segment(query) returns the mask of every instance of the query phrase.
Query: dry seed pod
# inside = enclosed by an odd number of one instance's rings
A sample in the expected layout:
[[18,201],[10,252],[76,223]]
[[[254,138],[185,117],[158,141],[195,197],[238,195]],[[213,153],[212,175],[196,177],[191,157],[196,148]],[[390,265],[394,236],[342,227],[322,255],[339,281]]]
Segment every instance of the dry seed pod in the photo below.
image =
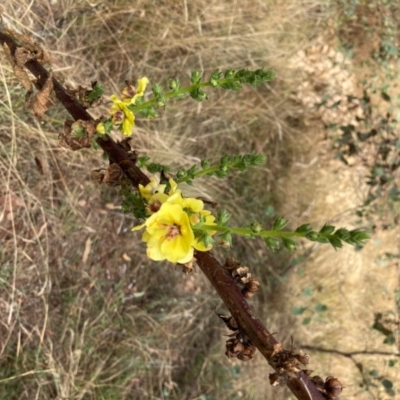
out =
[[311,380],[320,391],[324,391],[324,387],[325,381],[324,383],[323,379],[319,376],[316,375],[311,377]]
[[234,331],[238,330],[238,326],[236,321],[231,315],[227,315],[219,314],[217,312],[218,317],[223,320],[223,321],[230,330]]
[[328,376],[325,381],[324,385],[324,389],[329,398],[332,399],[339,397],[339,396],[342,391],[343,387],[340,381],[332,376]]
[[284,373],[278,373],[277,372],[269,374],[269,379],[271,386],[285,386],[287,383],[288,376],[287,375],[284,371]]
[[241,266],[240,262],[238,262],[235,258],[231,257],[228,257],[225,262],[224,267],[229,270],[232,270],[237,268]]
[[226,341],[226,350],[225,355],[230,358],[237,357],[244,349],[244,344],[239,341],[235,338],[233,338]]
[[244,288],[242,289],[242,293],[244,297],[249,298],[251,298],[259,289],[260,284],[258,280],[251,278],[249,282],[245,284]]
[[310,356],[302,351],[300,351],[299,354],[293,356],[298,360],[298,361],[304,365],[305,365],[309,364],[310,360]]
[[307,376],[310,376],[314,371],[309,369],[306,369],[302,370]]
[[243,351],[239,354],[238,354],[237,358],[242,361],[248,361],[253,359],[256,349],[254,345],[250,344],[245,344],[244,347]]

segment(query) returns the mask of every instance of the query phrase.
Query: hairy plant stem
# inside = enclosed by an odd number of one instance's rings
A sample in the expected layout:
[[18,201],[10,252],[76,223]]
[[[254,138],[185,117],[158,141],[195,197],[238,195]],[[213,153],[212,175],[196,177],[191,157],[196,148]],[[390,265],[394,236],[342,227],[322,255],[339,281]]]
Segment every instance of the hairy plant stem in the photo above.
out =
[[[271,365],[273,355],[279,343],[254,314],[235,281],[223,266],[208,252],[195,251],[195,255],[198,265],[215,289],[238,324],[240,328],[249,338]],[[151,181],[135,164],[124,150],[107,135],[105,137],[97,139],[97,142],[108,155],[111,160],[119,165],[133,186],[137,188],[139,184],[145,185]],[[307,375],[302,370],[288,379],[287,385],[294,395],[300,400],[324,400],[324,397]],[[94,120],[76,99],[67,92],[57,80],[53,77],[54,90],[58,99],[74,119],[89,120]],[[42,88],[49,75],[46,69],[36,60],[30,60],[25,65],[37,79],[37,87]],[[13,38],[4,32],[0,32],[0,42],[8,45],[13,55],[17,46]],[[206,86],[209,84],[201,84]]]
[[[181,98],[193,91],[197,89],[206,87],[215,86],[208,82],[204,82],[202,83],[194,84],[187,86],[181,88],[175,91],[171,91],[161,95],[166,100],[176,98]],[[131,108],[132,112],[136,113],[151,106],[152,106],[158,102],[158,100],[155,96],[155,98],[149,100],[141,104],[135,106]],[[218,85],[222,85],[226,83],[231,82],[235,79],[233,78],[225,78],[216,81]],[[238,81],[240,79],[236,79]]]
[[[306,234],[301,232],[283,231],[278,231],[272,230],[268,231],[266,230],[262,230],[257,232],[249,228],[239,228],[217,225],[203,225],[202,228],[209,231],[213,231],[224,232],[228,231],[233,234],[244,236],[248,236],[255,237],[257,236],[265,238],[268,237],[284,238],[299,237],[306,237]],[[329,237],[329,234],[324,236]]]

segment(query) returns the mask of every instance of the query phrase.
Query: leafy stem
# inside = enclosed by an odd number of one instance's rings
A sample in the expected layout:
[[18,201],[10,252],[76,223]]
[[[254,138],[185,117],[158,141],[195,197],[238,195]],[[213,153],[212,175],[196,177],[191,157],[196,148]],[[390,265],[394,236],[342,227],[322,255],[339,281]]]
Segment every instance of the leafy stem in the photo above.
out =
[[213,165],[212,166],[208,160],[201,160],[201,167],[194,165],[187,170],[179,170],[176,175],[177,179],[176,180],[178,184],[183,182],[191,184],[194,179],[203,175],[216,176],[219,178],[225,178],[232,169],[237,169],[243,173],[249,166],[258,166],[265,163],[266,157],[261,154],[244,154],[246,155],[222,156],[218,164]]
[[170,81],[169,86],[171,90],[164,94],[162,86],[158,84],[154,84],[152,88],[154,96],[153,98],[145,102],[130,106],[130,110],[134,113],[151,110],[154,105],[165,106],[167,100],[174,98],[181,98],[188,94],[194,99],[200,102],[208,98],[207,94],[203,89],[207,87],[219,87],[236,91],[240,90],[243,84],[250,84],[253,86],[257,86],[262,83],[265,83],[273,79],[274,75],[273,71],[260,69],[253,71],[244,69],[237,71],[229,69],[223,73],[218,70],[213,71],[208,81],[201,82],[202,74],[198,71],[193,71],[191,75],[191,80],[192,84],[184,87],[180,87],[179,80],[175,79]]
[[[197,84],[193,84],[182,88],[176,91],[170,91],[164,94],[163,95],[164,99],[181,98],[187,94],[197,89],[209,86],[212,86],[210,82],[202,82],[204,83]],[[159,98],[155,97],[141,104],[131,107],[131,111],[135,112],[139,112],[147,108],[152,106],[158,102],[158,99]]]
[[225,236],[235,234],[250,238],[259,237],[263,238],[269,248],[273,251],[278,249],[281,241],[286,249],[290,251],[294,250],[298,244],[291,238],[304,238],[315,242],[326,243],[330,243],[335,249],[343,247],[343,242],[356,246],[362,245],[371,236],[366,232],[359,229],[349,230],[345,228],[341,228],[337,229],[333,226],[329,225],[324,225],[319,232],[313,230],[309,224],[302,225],[294,231],[285,231],[279,230],[288,222],[282,219],[277,219],[272,230],[266,230],[260,229],[260,224],[252,224],[252,226],[247,228],[229,227],[224,224],[210,225],[203,225],[203,230],[220,232]]

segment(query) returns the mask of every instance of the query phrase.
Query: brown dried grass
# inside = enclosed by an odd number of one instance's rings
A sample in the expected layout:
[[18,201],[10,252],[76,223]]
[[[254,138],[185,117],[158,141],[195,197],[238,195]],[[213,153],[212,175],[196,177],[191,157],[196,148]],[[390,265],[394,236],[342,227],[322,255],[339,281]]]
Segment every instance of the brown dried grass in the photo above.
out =
[[[23,95],[8,66],[1,62],[0,161],[1,184],[0,268],[0,395],[7,399],[178,399],[287,398],[285,391],[267,386],[268,367],[259,359],[248,365],[225,360],[222,333],[226,333],[212,311],[220,303],[200,273],[186,277],[169,265],[152,263],[143,256],[143,246],[129,230],[134,221],[120,212],[117,191],[99,187],[89,180],[90,170],[103,165],[96,151],[69,152],[57,146],[57,133],[61,130],[65,114],[57,107],[39,124],[23,111]],[[239,68],[275,68],[279,78],[263,89],[246,88],[237,95],[219,91],[211,93],[209,102],[199,104],[186,100],[172,104],[153,121],[139,121],[134,137],[136,150],[175,168],[188,167],[205,156],[213,160],[225,153],[261,152],[269,156],[267,166],[224,181],[201,180],[192,193],[216,199],[234,214],[234,223],[245,223],[254,218],[266,220],[265,207],[270,204],[297,224],[311,220],[319,225],[355,205],[356,199],[346,195],[346,207],[327,207],[327,203],[339,205],[340,194],[355,190],[354,176],[342,177],[343,171],[328,161],[331,156],[317,129],[304,123],[304,114],[315,115],[290,97],[303,78],[288,67],[288,61],[297,50],[312,44],[314,35],[324,28],[330,12],[325,3],[308,0],[176,2],[167,1],[135,2],[14,1],[8,0],[3,5],[6,23],[42,42],[53,58],[53,72],[76,86],[96,79],[104,83],[109,94],[119,90],[122,81],[146,75],[154,82],[178,76],[183,83],[192,69]],[[262,282],[263,290],[253,302],[269,328],[283,340],[322,345],[337,348],[341,337],[346,338],[346,350],[359,348],[359,335],[366,334],[373,349],[374,334],[368,329],[372,312],[391,303],[381,295],[373,263],[361,268],[372,253],[355,253],[348,249],[337,253],[319,247],[307,261],[281,276],[290,261],[287,255],[268,255],[262,243],[238,240],[235,254],[248,263]],[[325,302],[330,306],[325,322],[303,327],[290,313],[305,286],[323,287],[309,302]],[[350,372],[349,388],[360,379],[352,364],[344,368],[342,358],[317,354],[313,358],[320,374]],[[359,313],[362,329],[348,322],[350,309]],[[372,286],[368,293],[359,293],[360,281]],[[352,274],[346,272],[349,259],[355,259]],[[367,294],[375,300],[362,311]],[[318,155],[321,160],[304,168],[295,163],[306,165]],[[393,279],[390,270],[384,279]],[[341,192],[334,188],[340,180]],[[343,257],[338,269],[337,256]],[[339,289],[346,285],[346,296]]]

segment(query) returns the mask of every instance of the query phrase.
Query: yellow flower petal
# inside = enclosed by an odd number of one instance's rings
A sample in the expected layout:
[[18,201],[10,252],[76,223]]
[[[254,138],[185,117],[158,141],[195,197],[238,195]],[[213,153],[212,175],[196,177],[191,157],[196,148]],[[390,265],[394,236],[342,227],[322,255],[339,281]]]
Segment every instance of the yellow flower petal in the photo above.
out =
[[136,100],[138,97],[142,97],[144,94],[144,92],[149,81],[147,77],[144,77],[138,80],[138,88],[136,89],[136,93],[132,98],[130,102],[131,104],[135,104]]
[[197,240],[197,239],[193,242],[192,246],[197,250],[202,251],[204,251],[202,252],[211,250],[213,246],[210,243],[207,248],[203,242]]
[[145,186],[139,184],[139,190],[142,196],[145,200],[149,201],[154,194],[159,193],[164,193],[166,186],[165,184],[161,184],[157,182],[157,181],[154,177],[150,179],[150,183],[149,183]]
[[123,113],[125,114],[125,117],[122,124],[122,130],[124,135],[127,136],[131,136],[133,131],[134,124],[135,118],[134,114],[129,110],[127,108],[127,112]]
[[136,231],[141,229],[145,227],[146,226],[146,222],[144,222],[144,223],[134,227],[130,230],[135,231]]
[[105,128],[104,123],[101,122],[97,124],[96,128],[96,132],[103,135],[104,133],[105,135]]

